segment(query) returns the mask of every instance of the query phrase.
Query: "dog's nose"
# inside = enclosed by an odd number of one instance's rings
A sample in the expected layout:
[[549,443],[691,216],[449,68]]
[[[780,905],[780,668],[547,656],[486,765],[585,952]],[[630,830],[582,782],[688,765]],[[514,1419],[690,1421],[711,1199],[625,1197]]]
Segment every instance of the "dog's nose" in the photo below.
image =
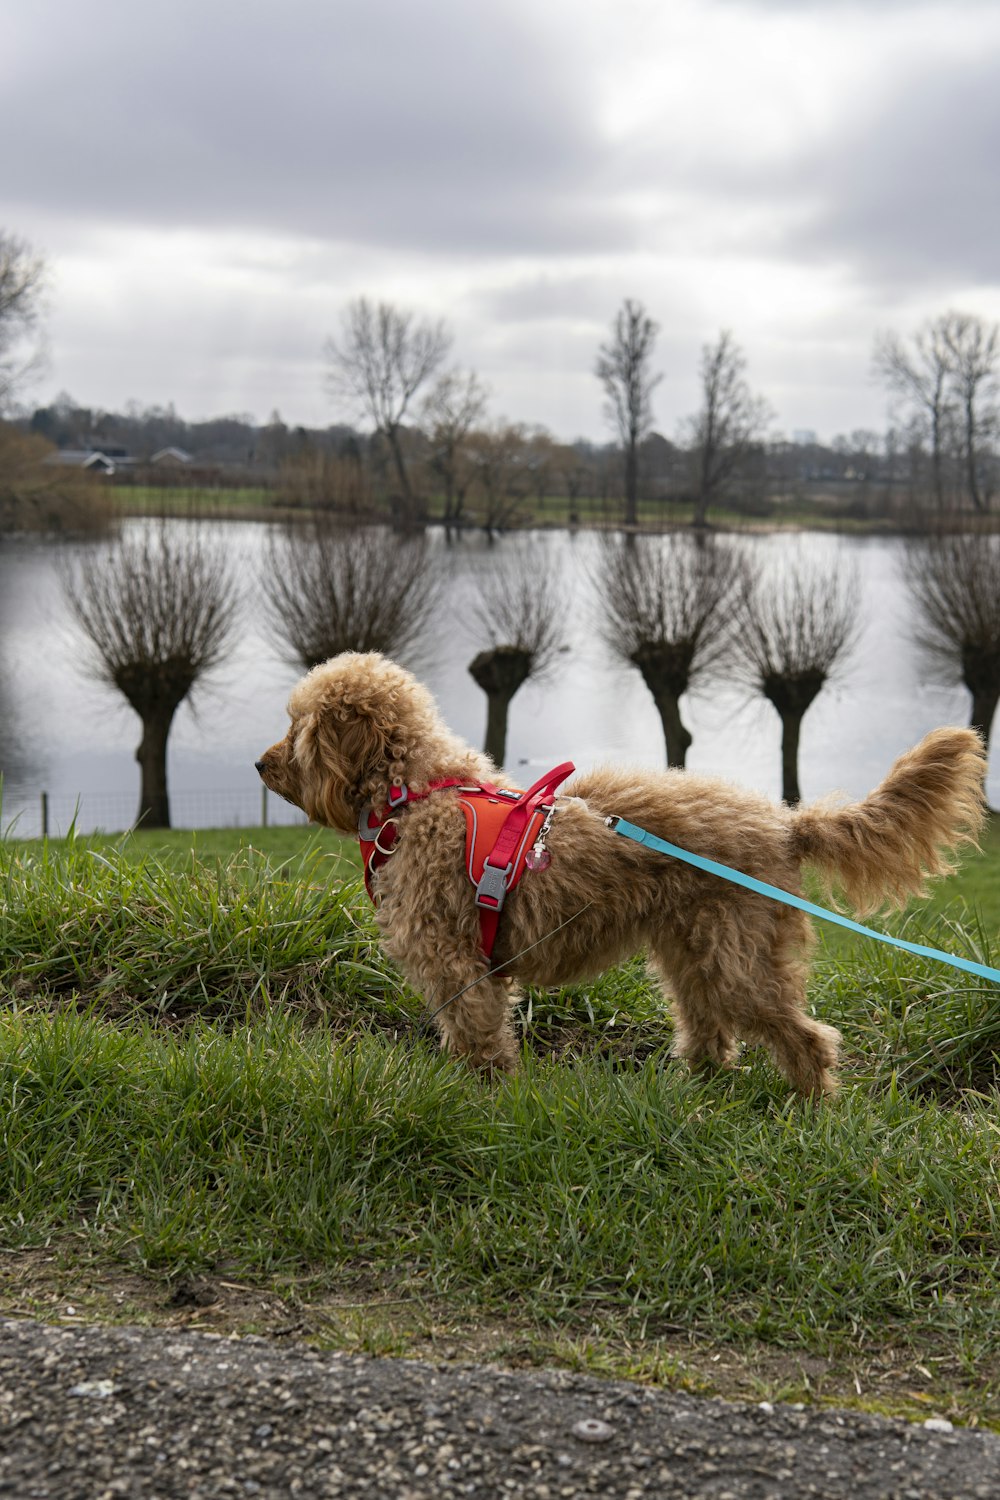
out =
[[255,761],[255,768],[259,774],[263,774],[265,763],[263,759]]

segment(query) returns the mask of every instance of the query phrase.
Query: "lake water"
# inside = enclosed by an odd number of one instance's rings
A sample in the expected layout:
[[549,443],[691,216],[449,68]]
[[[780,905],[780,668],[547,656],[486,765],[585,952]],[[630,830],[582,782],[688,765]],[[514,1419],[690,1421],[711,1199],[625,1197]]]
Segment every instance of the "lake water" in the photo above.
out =
[[[62,831],[76,811],[81,829],[124,829],[134,816],[138,798],[138,719],[119,696],[86,675],[81,641],[65,606],[58,567],[61,548],[52,543],[17,539],[0,544],[0,766],[4,774],[2,825],[26,837],[39,831],[41,792],[49,793],[50,831]],[[910,639],[911,620],[898,568],[904,544],[897,539],[811,535],[740,538],[739,544],[777,564],[802,554],[828,568],[843,560],[857,568],[862,590],[862,637],[840,680],[817,699],[803,723],[799,772],[804,799],[837,790],[861,796],[880,780],[894,757],[940,723],[968,723],[969,694],[927,682]],[[568,650],[547,682],[526,685],[512,702],[506,766],[526,783],[561,760],[572,759],[582,769],[609,760],[653,767],[665,764],[660,718],[638,673],[613,659],[596,634],[592,573],[601,542],[592,533],[518,533],[497,546],[527,554],[542,589],[558,586],[565,597]],[[284,704],[299,671],[282,659],[253,600],[268,527],[235,522],[212,528],[224,541],[246,584],[247,598],[237,639],[227,663],[178,713],[171,736],[168,766],[174,824],[189,827],[251,825],[261,821],[261,791],[253,762],[286,728]],[[468,663],[484,643],[473,619],[477,577],[498,551],[476,535],[448,548],[449,590],[421,657],[420,674],[432,689],[450,726],[472,742],[482,743],[486,700],[467,672]],[[769,704],[720,687],[684,703],[684,717],[693,735],[687,766],[780,795],[780,723]],[[267,814],[272,821],[294,820],[295,812],[271,796]],[[1000,764],[991,771],[988,789],[992,805],[1000,803]],[[434,534],[431,544],[444,550],[444,538]]]

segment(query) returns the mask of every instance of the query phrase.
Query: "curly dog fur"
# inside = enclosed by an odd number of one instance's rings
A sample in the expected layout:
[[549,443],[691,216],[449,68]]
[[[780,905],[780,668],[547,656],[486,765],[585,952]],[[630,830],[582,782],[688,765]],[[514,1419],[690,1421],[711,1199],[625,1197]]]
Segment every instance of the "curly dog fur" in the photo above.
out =
[[[439,791],[404,811],[397,851],[377,875],[378,921],[387,951],[427,1002],[447,1048],[479,1069],[513,1070],[518,1056],[511,1011],[517,985],[560,986],[590,978],[641,949],[647,950],[670,998],[676,1021],[676,1053],[694,1066],[730,1064],[739,1041],[763,1045],[795,1091],[815,1095],[833,1092],[839,1033],[807,1015],[805,989],[813,934],[806,915],[637,845],[609,831],[603,818],[618,813],[666,840],[799,894],[802,867],[810,864],[860,915],[923,892],[926,878],[952,872],[951,853],[974,838],[983,820],[984,749],[973,730],[939,728],[895,762],[882,784],[860,803],[790,807],[718,780],[677,769],[661,772],[605,768],[577,776],[560,796],[549,838],[550,866],[527,874],[507,899],[492,960],[506,975],[492,974],[480,948],[480,924],[464,862],[465,819],[453,792]],[[256,763],[265,784],[325,826],[353,834],[364,803],[383,808],[391,785],[423,790],[431,780],[450,778],[513,785],[490,761],[447,730],[428,691],[406,671],[378,654],[345,653],[313,669],[291,692],[289,732]]]

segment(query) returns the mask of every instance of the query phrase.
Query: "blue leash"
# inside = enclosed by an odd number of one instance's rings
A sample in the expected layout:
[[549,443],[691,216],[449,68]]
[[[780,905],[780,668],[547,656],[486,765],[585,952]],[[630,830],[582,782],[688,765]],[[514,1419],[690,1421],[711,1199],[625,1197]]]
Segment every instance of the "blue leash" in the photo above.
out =
[[938,961],[996,983],[1000,983],[1000,970],[974,961],[956,957],[930,947],[909,942],[874,930],[777,887],[744,874],[723,864],[687,851],[660,838],[620,817],[612,816],[605,819],[607,826],[615,832],[637,843],[685,862],[709,873],[858,934],[898,948],[913,954]]

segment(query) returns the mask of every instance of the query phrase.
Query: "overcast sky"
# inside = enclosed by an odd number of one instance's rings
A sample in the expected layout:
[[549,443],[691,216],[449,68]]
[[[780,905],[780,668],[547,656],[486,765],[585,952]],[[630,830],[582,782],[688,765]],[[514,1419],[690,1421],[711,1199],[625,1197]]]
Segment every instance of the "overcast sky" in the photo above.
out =
[[639,298],[659,324],[655,425],[669,437],[696,407],[700,347],[728,327],[746,353],[751,383],[772,402],[778,431],[814,428],[821,436],[886,425],[886,399],[869,371],[874,333],[886,327],[905,333],[952,306],[1000,321],[1000,2],[992,0],[493,0],[269,0],[174,0],[160,7],[127,0],[3,0],[0,33],[0,226],[29,238],[49,259],[48,370],[31,394],[39,402],[64,389],[85,405],[168,404],[190,419],[235,411],[315,426],[353,416],[326,395],[322,349],[349,298],[364,293],[449,321],[456,359],[490,386],[494,415],[546,425],[560,438],[606,435],[593,359],[623,297]]

